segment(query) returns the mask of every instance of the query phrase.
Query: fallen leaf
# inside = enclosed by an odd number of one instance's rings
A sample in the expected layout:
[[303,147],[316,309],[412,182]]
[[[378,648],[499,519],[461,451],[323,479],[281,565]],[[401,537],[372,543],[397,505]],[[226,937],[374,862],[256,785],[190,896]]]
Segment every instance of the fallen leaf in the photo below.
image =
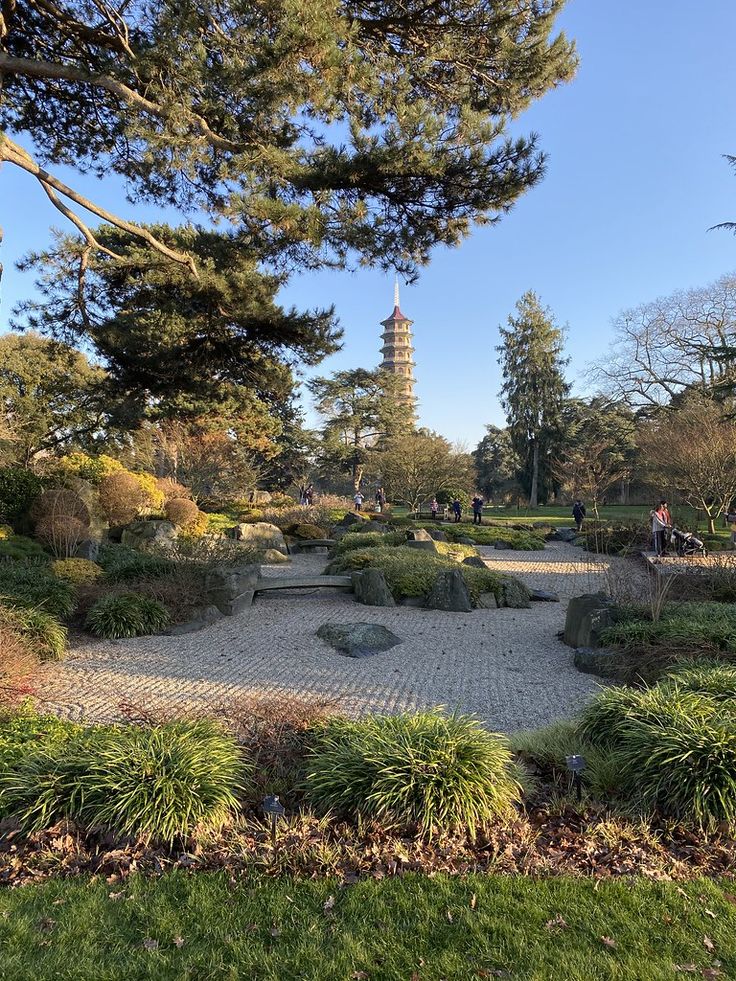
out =
[[706,935],[704,935],[703,940],[703,944],[706,949],[711,952],[715,951],[715,946],[712,940]]
[[608,947],[612,949],[617,948],[617,942],[613,939],[609,937],[605,936],[601,936],[600,939],[603,944]]
[[51,918],[44,918],[39,921],[38,926],[39,931],[47,933],[52,931],[56,925],[56,921]]
[[702,973],[702,977],[708,979],[713,979],[723,977],[724,973],[720,969],[715,967],[714,967],[704,969]]
[[159,941],[151,938],[145,938],[143,941],[143,947],[147,950],[151,951],[159,949]]
[[331,912],[334,907],[335,903],[335,895],[330,895],[323,905],[323,909],[325,913]]
[[452,913],[449,908],[446,911],[446,917],[449,923],[453,923],[453,918]]
[[704,912],[705,915],[709,916],[713,919],[717,919],[717,914],[709,909],[705,908],[703,912]]
[[470,905],[471,910],[475,910],[477,905],[477,897],[475,893],[471,894]]
[[681,973],[698,973],[699,969],[697,965],[693,963],[687,963],[689,964],[674,965],[674,971]]
[[173,939],[174,946],[180,949],[184,946],[185,942],[184,937],[178,936]]
[[546,929],[551,930],[556,928],[561,929],[568,929],[568,924],[559,912],[554,918],[547,921],[546,924]]
[[370,976],[364,971],[355,971],[350,976],[353,981],[366,981]]
[[120,900],[125,896],[123,891],[114,892],[114,891],[108,894],[109,899],[113,901]]
[[269,932],[272,937],[276,938],[280,936],[281,932],[280,928],[274,925],[270,928]]

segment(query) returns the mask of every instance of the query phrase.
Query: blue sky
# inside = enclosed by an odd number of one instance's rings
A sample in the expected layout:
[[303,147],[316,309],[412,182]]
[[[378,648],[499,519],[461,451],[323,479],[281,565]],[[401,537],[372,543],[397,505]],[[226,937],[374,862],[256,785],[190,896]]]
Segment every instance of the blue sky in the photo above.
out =
[[[585,365],[606,351],[611,334],[610,320],[623,309],[678,289],[704,284],[736,268],[736,238],[724,232],[707,232],[712,224],[736,217],[736,179],[722,155],[736,152],[736,63],[732,52],[736,29],[736,4],[731,0],[619,0],[615,5],[593,0],[570,0],[559,22],[577,42],[581,63],[577,78],[536,105],[516,124],[519,131],[536,130],[549,157],[547,177],[495,228],[478,230],[459,249],[438,251],[416,285],[402,288],[402,311],[414,320],[420,421],[451,439],[476,444],[488,422],[504,422],[499,403],[498,330],[525,289],[534,289],[568,331],[569,374],[579,391],[585,390]],[[356,366],[373,367],[379,360],[380,322],[392,311],[392,277],[364,270],[354,274],[318,273],[295,278],[282,293],[282,302],[302,307],[334,303],[345,331],[344,349],[320,365],[319,374]],[[12,303],[32,292],[32,277],[15,272],[12,262],[29,249],[43,247],[56,218],[36,182],[6,166],[0,173],[0,223],[6,232],[1,256],[5,266],[0,323],[5,325]],[[98,188],[76,178],[76,184],[112,207],[124,208],[119,188],[111,181]]]

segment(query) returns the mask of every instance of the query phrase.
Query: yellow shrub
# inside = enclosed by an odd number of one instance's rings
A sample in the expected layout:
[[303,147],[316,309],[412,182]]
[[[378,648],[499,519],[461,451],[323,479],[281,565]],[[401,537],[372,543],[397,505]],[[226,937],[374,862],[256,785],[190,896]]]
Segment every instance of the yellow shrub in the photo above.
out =
[[0,524],[0,540],[6,540],[13,537],[14,533],[12,527],[6,524]]
[[94,484],[98,484],[105,477],[124,469],[121,463],[111,457],[104,454],[94,457],[80,451],[75,451],[62,458],[58,462],[59,469],[68,476],[75,476]]
[[92,561],[80,558],[69,558],[55,561],[51,563],[51,569],[56,577],[65,581],[76,585],[93,583],[103,575],[103,569]]
[[138,483],[146,496],[146,508],[149,512],[158,513],[162,511],[166,499],[163,491],[158,487],[156,478],[152,475],[147,473],[132,473],[132,475]]

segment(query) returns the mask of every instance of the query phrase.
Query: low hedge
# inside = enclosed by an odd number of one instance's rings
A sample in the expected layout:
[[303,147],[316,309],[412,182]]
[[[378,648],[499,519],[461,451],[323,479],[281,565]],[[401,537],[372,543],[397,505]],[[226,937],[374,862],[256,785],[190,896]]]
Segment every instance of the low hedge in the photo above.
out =
[[[331,574],[339,574],[367,568],[375,568],[381,570],[395,599],[399,600],[406,597],[421,597],[428,594],[441,571],[459,568],[453,559],[428,551],[412,549],[405,546],[390,547],[382,546],[349,551],[333,560],[326,571]],[[503,605],[504,580],[509,578],[489,570],[462,565],[460,569],[473,602],[476,603],[481,593],[489,592],[495,595],[499,605]]]
[[[527,531],[517,530],[500,525],[494,526],[465,524],[443,523],[440,528],[447,536],[448,540],[455,542],[461,538],[468,538],[478,545],[493,545],[498,541],[503,541],[510,550],[530,551],[543,550],[545,546],[545,541],[540,535]],[[419,526],[431,529],[435,527],[432,523],[424,523]]]
[[617,616],[617,622],[601,631],[600,638],[603,644],[639,654],[657,649],[670,655],[706,656],[713,654],[736,658],[736,605],[713,602],[687,602],[683,603],[664,603],[659,620],[653,621],[649,611],[646,607],[630,606],[621,608]]

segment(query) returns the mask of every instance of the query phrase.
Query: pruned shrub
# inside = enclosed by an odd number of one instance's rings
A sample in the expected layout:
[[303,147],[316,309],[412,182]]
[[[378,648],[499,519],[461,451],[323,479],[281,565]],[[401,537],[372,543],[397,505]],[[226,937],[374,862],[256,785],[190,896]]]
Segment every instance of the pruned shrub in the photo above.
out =
[[63,818],[72,819],[88,828],[170,844],[195,832],[199,827],[211,829],[223,823],[238,806],[238,796],[251,771],[233,738],[209,720],[178,721],[156,726],[93,727],[23,753],[16,764],[0,776],[0,789],[5,808],[27,831],[46,828]]
[[99,498],[101,510],[110,525],[122,525],[130,523],[141,513],[147,503],[147,495],[140,483],[133,474],[127,471],[121,471],[106,476],[99,482]]
[[416,826],[424,836],[463,827],[473,836],[477,828],[511,812],[522,791],[507,740],[484,729],[472,716],[447,715],[439,710],[392,716],[371,716],[355,721],[340,718],[328,720],[319,733],[308,761],[306,791],[308,799],[321,811],[374,819],[391,826]]
[[107,639],[129,638],[157,633],[164,629],[170,622],[169,612],[162,604],[150,598],[133,593],[125,593],[118,595],[112,595],[101,598],[89,611],[85,619],[85,628],[96,636]]
[[34,654],[41,660],[59,660],[67,649],[67,630],[55,617],[41,610],[14,605],[0,595],[0,622],[7,629],[27,640]]
[[14,537],[14,533],[13,528],[9,525],[0,523],[0,541],[5,541],[10,538]]
[[173,498],[166,501],[164,508],[165,517],[178,528],[189,529],[197,525],[200,514],[198,507],[193,501],[185,498]]
[[359,549],[390,546],[398,546],[406,543],[406,534],[400,531],[383,534],[379,532],[362,532],[347,534],[340,539],[334,549],[334,555],[339,556]]
[[0,520],[15,524],[29,512],[33,503],[41,493],[43,486],[41,479],[34,473],[22,467],[9,466],[0,468]]
[[164,507],[165,499],[165,494],[159,489],[157,479],[150,473],[132,472],[132,476],[138,483],[144,495],[143,508],[144,513],[160,513]]
[[327,531],[322,527],[312,523],[304,522],[299,523],[292,523],[286,527],[285,532],[295,538],[302,540],[322,540],[329,537]]
[[67,582],[62,581],[51,574],[47,566],[12,562],[14,563],[0,563],[0,594],[12,600],[13,604],[36,609],[62,619],[68,618],[75,610],[75,596],[73,587]]
[[167,502],[173,499],[191,499],[191,492],[187,487],[172,478],[156,478],[156,486],[158,490],[163,496],[165,501]]
[[69,558],[55,561],[51,563],[51,570],[57,578],[74,585],[87,584],[94,582],[104,575],[104,570],[93,561],[79,558]]

